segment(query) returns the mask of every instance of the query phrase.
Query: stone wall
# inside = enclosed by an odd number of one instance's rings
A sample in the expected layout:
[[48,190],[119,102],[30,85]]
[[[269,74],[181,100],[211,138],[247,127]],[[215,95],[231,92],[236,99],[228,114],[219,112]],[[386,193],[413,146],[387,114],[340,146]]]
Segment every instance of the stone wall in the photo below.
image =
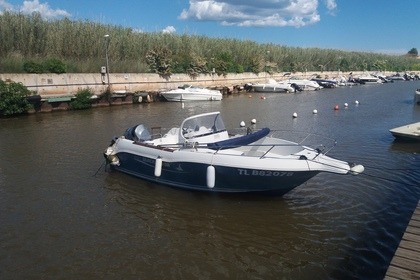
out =
[[[184,84],[191,84],[206,87],[232,87],[236,85],[243,85],[247,83],[265,82],[269,77],[277,80],[286,79],[285,73],[278,73],[271,75],[264,73],[257,75],[253,73],[229,74],[226,77],[214,75],[200,75],[195,79],[191,79],[188,75],[182,74],[174,74],[168,79],[163,79],[156,74],[116,73],[110,73],[110,84],[113,92],[131,93],[138,92],[157,92],[175,88]],[[0,79],[4,81],[20,82],[37,95],[46,96],[50,96],[55,95],[59,96],[76,94],[79,89],[90,88],[94,93],[99,94],[106,91],[108,84],[106,76],[99,73],[89,73],[85,74],[73,73],[68,73],[64,74],[0,74]],[[313,72],[295,73],[292,75],[304,78],[310,78],[315,75],[319,75],[323,78],[328,77],[330,78],[349,75],[348,73],[330,72],[317,73]],[[358,73],[353,72],[354,76]]]

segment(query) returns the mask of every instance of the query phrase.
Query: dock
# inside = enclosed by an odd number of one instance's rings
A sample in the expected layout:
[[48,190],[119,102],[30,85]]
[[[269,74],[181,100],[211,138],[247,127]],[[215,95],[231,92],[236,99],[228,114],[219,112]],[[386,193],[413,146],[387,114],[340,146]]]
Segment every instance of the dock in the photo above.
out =
[[420,202],[419,202],[413,214],[400,243],[392,259],[387,271],[384,279],[402,279],[406,280],[411,279],[420,279]]

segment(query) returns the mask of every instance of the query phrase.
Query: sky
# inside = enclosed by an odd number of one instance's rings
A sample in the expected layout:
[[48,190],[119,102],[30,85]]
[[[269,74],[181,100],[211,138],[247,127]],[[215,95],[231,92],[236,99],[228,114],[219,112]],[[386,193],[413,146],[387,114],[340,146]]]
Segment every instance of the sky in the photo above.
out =
[[130,28],[138,32],[159,32],[205,36],[212,38],[223,38],[254,41],[263,44],[270,44],[293,47],[331,49],[380,53],[396,55],[405,54],[413,48],[420,50],[420,0],[253,0],[26,0],[0,0],[0,13],[11,11],[26,14],[38,12],[47,20],[67,18],[74,20],[90,21]]

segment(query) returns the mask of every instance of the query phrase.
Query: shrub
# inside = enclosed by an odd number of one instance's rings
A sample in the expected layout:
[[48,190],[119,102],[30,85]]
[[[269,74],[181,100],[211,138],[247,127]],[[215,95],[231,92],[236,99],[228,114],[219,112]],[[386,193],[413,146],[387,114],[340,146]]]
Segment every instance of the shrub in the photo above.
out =
[[23,68],[26,73],[35,73],[39,74],[40,73],[45,73],[43,65],[40,64],[33,61],[29,61],[24,63]]
[[91,90],[92,89],[87,88],[86,89],[82,89],[78,91],[75,97],[75,99],[70,102],[71,109],[78,110],[91,108],[92,99],[91,98],[93,94]]
[[7,83],[1,80],[0,81],[0,114],[7,115],[19,114],[27,111],[30,107],[30,105],[26,98],[26,97],[32,93],[21,83],[15,83],[13,82]]
[[44,65],[44,69],[51,73],[61,74],[62,73],[66,73],[66,65],[61,61],[57,59],[50,59],[46,61]]

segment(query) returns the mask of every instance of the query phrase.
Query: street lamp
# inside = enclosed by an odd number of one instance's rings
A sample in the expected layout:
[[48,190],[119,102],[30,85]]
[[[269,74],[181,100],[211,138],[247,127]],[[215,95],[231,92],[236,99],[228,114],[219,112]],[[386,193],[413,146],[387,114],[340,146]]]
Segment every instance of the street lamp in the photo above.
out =
[[110,86],[109,69],[109,63],[108,50],[109,42],[110,38],[109,40],[109,35],[107,34],[105,35],[104,36],[105,40],[105,44],[106,60],[106,71],[107,77],[108,89],[110,92]]

